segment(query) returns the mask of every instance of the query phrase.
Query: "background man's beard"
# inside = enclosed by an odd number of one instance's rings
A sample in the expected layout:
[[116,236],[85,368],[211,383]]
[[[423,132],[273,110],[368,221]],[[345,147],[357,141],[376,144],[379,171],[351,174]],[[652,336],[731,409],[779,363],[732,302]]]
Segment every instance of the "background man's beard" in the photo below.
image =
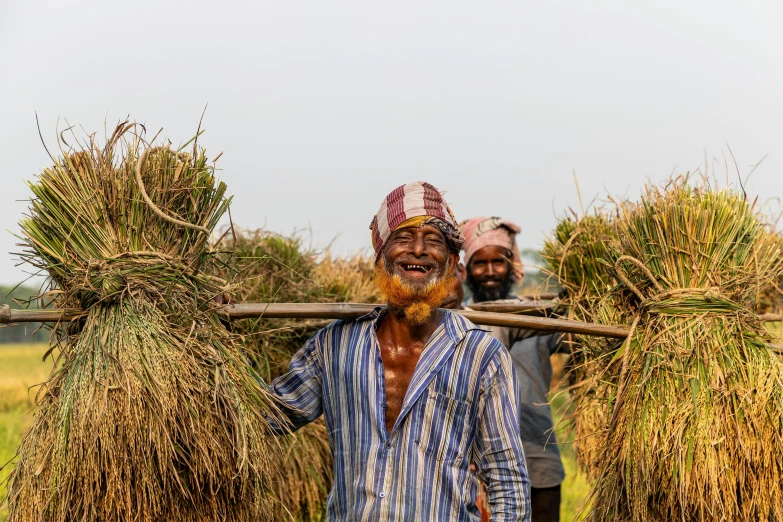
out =
[[468,268],[466,283],[473,295],[473,301],[478,302],[493,301],[507,298],[511,292],[514,283],[513,274],[510,270],[497,287],[487,289],[483,288],[480,284],[470,273]]
[[438,275],[423,288],[418,289],[405,282],[399,275],[392,274],[387,268],[385,258],[381,257],[375,268],[375,282],[380,292],[389,304],[404,310],[406,320],[413,325],[420,325],[426,323],[432,316],[435,310],[449,295],[455,279],[455,272],[450,264],[444,273]]

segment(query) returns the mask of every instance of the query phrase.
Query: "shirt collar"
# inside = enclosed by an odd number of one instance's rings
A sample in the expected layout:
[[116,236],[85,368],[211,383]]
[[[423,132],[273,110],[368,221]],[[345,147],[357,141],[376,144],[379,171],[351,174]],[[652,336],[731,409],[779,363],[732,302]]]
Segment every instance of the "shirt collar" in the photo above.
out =
[[[458,344],[469,330],[481,330],[481,329],[458,313],[450,310],[445,310],[444,316],[440,324],[444,325],[445,329],[451,340],[454,344]],[[386,311],[386,307],[382,305],[378,305],[370,312],[356,319],[355,322],[371,321],[376,331],[379,325],[378,321]]]

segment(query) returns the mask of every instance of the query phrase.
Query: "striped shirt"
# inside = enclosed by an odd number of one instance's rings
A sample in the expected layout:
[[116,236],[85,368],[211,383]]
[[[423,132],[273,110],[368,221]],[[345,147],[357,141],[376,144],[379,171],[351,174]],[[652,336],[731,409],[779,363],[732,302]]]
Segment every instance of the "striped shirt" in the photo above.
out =
[[508,351],[499,342],[459,315],[448,311],[422,351],[398,418],[390,434],[385,426],[385,379],[380,347],[376,332],[382,307],[367,315],[352,322],[337,321],[316,333],[292,359],[289,372],[275,380],[271,390],[292,408],[288,416],[296,429],[324,415],[334,459],[334,482],[326,504],[329,521],[477,521],[481,518],[475,503],[479,484],[468,468],[475,461],[479,476],[487,485],[493,521],[530,521],[529,483],[520,436],[519,386]]

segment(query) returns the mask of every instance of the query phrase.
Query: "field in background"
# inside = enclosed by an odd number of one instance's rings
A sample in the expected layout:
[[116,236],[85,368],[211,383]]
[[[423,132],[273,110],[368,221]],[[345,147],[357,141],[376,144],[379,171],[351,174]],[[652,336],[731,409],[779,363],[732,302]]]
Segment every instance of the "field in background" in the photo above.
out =
[[[12,458],[24,432],[29,426],[32,420],[32,409],[37,388],[27,389],[44,381],[48,376],[52,366],[51,360],[42,363],[41,359],[46,350],[46,346],[41,344],[7,345],[0,344],[0,466]],[[568,426],[564,423],[557,423],[558,439],[561,443],[561,451],[567,474],[566,481],[563,485],[562,518],[563,522],[573,521],[589,491],[589,485],[577,471],[574,454],[569,443]],[[567,397],[561,393],[555,395],[553,401],[553,410],[556,414],[562,413],[567,406]],[[783,323],[772,324],[770,329],[779,337],[783,337]],[[0,471],[0,483],[9,474],[9,467]],[[0,505],[5,497],[5,486],[0,484]],[[0,512],[0,522],[5,519],[4,513]]]
[[[42,362],[42,358],[47,349],[45,344],[0,344],[0,467],[12,459],[23,434],[32,422],[32,412],[37,388],[28,389],[42,382],[47,378],[52,367],[52,361]],[[10,472],[10,466],[0,470],[0,484]],[[5,486],[3,483],[0,487],[0,506],[5,498]],[[0,521],[5,520],[5,514],[0,511]]]

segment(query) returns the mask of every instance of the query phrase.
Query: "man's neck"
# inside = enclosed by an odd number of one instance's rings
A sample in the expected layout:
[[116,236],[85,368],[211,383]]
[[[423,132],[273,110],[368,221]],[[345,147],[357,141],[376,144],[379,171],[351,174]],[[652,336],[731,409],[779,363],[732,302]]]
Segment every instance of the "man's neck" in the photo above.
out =
[[425,344],[437,328],[445,312],[440,309],[435,309],[433,313],[425,323],[418,325],[413,325],[406,319],[404,309],[388,304],[386,314],[381,327],[388,338],[398,346],[404,346],[417,343]]

